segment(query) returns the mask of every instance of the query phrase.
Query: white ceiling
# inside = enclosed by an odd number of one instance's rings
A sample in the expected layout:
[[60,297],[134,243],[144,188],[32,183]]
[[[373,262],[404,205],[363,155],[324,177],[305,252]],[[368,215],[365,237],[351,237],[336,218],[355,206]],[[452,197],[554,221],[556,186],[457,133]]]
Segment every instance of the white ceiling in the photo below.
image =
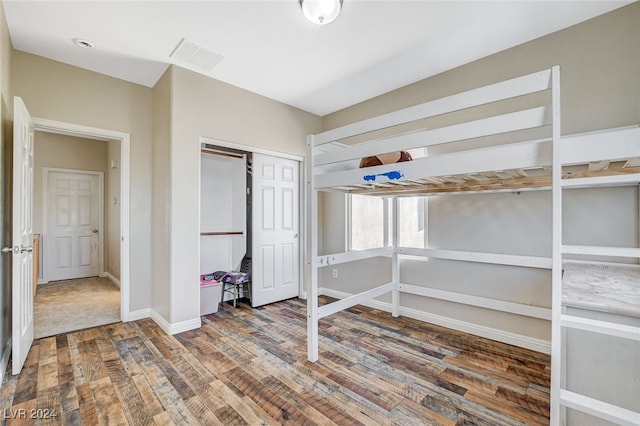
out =
[[[575,24],[630,3],[630,1],[425,1],[344,0],[343,10],[337,20],[323,28],[305,21],[297,0],[161,1],[28,1],[4,0],[3,4],[13,44],[16,49],[147,86],[152,88],[171,62],[198,71],[169,57],[183,37],[224,56],[213,70],[205,74],[222,81],[319,115],[324,115],[441,72]],[[81,49],[72,42],[73,38],[83,38],[95,44],[94,49]]]

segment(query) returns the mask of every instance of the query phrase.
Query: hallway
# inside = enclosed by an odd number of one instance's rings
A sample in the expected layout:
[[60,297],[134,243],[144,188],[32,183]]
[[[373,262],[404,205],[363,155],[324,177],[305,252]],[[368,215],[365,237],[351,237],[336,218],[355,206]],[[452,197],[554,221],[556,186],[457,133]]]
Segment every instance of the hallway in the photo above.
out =
[[120,290],[107,278],[92,277],[82,279],[66,280],[39,285],[34,301],[34,335],[35,339],[116,322],[120,322]]

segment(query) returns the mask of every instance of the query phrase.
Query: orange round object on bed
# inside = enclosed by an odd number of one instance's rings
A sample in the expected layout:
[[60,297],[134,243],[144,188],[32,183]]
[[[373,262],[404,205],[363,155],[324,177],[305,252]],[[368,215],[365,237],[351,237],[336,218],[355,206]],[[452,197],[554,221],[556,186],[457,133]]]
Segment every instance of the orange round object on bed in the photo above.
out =
[[394,152],[388,153],[367,157],[362,158],[359,167],[362,168],[381,165],[390,164],[407,161],[411,161],[412,159],[411,155],[406,151],[398,151]]

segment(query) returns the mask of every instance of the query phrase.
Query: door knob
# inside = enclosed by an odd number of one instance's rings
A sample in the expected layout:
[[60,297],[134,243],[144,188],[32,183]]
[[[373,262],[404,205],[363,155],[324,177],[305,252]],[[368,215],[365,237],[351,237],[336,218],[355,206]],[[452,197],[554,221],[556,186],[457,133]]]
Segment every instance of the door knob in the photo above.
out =
[[0,250],[0,252],[4,254],[5,253],[11,253],[13,252],[13,248],[11,247],[2,247]]
[[99,232],[98,229],[94,229],[96,228],[92,229],[92,233],[97,234]]

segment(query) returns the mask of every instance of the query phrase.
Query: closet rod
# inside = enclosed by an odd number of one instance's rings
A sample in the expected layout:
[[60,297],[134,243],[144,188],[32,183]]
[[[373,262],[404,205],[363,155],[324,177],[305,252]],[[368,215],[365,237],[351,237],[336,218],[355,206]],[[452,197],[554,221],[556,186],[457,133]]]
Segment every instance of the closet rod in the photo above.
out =
[[234,158],[241,159],[244,157],[241,155],[218,151],[211,150],[205,149],[201,149],[201,153],[203,153],[221,156],[231,157]]
[[240,231],[229,231],[227,232],[204,232],[200,233],[200,236],[215,236],[234,235],[244,235],[244,232]]

